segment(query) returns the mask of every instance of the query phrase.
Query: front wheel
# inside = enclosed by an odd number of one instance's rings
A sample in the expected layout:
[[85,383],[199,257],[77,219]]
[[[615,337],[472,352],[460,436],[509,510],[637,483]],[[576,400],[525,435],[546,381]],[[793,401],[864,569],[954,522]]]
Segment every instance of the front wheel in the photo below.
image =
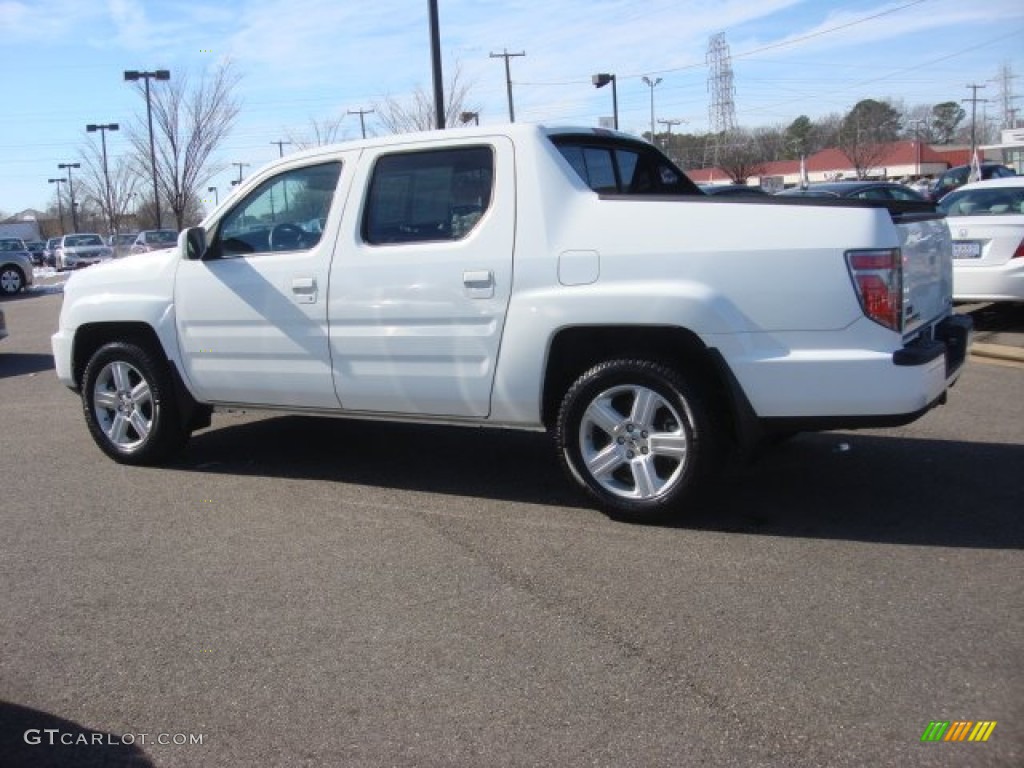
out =
[[710,414],[696,386],[672,369],[650,361],[618,360],[599,364],[582,375],[565,394],[558,417],[556,438],[562,463],[576,482],[614,517],[637,522],[660,522],[679,512],[685,500],[691,496],[711,459],[713,434]]
[[154,464],[164,459],[182,447],[189,434],[182,423],[175,400],[172,381],[167,363],[135,343],[113,342],[102,346],[92,357],[86,367],[83,379],[82,398],[85,416],[91,435],[99,447],[114,460],[126,464]]
[[11,265],[5,265],[0,271],[0,293],[10,296],[17,295],[24,287],[25,283],[25,279],[20,269]]

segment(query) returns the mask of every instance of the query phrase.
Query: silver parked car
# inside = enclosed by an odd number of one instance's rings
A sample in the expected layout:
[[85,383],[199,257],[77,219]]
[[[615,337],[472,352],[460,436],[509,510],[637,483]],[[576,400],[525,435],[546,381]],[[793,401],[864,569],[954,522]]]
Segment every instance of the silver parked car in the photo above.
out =
[[121,233],[110,236],[108,243],[113,250],[115,258],[120,258],[129,254],[133,251],[131,249],[136,240],[138,233],[133,232],[131,233]]
[[0,238],[0,294],[8,296],[15,295],[32,284],[34,280],[32,258],[23,241],[17,238]]
[[102,237],[98,234],[87,234],[78,233],[63,236],[55,251],[56,270],[74,269],[90,265],[113,258],[113,250],[105,244]]
[[175,230],[162,229],[158,230],[147,230],[139,232],[131,248],[131,253],[142,253],[174,247],[177,243],[178,232]]

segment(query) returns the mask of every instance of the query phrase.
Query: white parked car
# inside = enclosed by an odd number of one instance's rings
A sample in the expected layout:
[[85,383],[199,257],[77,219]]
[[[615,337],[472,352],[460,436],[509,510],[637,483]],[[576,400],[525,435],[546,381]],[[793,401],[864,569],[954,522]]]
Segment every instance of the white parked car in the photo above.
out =
[[954,271],[954,299],[960,301],[1024,301],[1024,176],[986,180],[965,185],[945,196],[938,205],[946,214],[953,241]]

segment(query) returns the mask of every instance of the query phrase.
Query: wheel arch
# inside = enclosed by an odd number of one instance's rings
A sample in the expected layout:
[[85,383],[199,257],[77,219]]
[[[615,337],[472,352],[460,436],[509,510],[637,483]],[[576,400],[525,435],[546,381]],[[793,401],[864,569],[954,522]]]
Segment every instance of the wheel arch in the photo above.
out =
[[81,391],[85,369],[89,361],[98,350],[107,343],[120,342],[135,344],[149,350],[168,366],[178,407],[190,429],[194,430],[209,426],[212,412],[210,407],[197,402],[191,394],[183,380],[177,366],[164,349],[157,331],[150,324],[140,321],[118,321],[114,322],[96,322],[84,324],[76,330],[72,351],[72,373],[75,391]]
[[592,326],[564,328],[555,335],[550,345],[543,386],[542,417],[545,427],[552,429],[557,419],[563,395],[581,375],[599,363],[615,359],[641,359],[659,363],[693,379],[701,388],[712,407],[719,411],[732,439],[742,441],[745,397],[718,351],[707,347],[696,333],[682,327],[645,325],[641,326]]
[[166,360],[167,356],[160,342],[159,336],[151,326],[143,322],[95,322],[81,325],[75,333],[72,356],[72,373],[76,389],[80,389],[86,365],[100,347],[112,342],[121,342],[132,343],[145,347]]

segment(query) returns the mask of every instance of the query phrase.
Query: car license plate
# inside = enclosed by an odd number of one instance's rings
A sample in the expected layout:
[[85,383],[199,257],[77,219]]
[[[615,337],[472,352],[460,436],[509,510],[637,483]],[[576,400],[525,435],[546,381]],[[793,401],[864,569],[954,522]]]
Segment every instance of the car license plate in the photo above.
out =
[[953,241],[953,259],[973,259],[980,258],[982,253],[982,243],[979,241]]

